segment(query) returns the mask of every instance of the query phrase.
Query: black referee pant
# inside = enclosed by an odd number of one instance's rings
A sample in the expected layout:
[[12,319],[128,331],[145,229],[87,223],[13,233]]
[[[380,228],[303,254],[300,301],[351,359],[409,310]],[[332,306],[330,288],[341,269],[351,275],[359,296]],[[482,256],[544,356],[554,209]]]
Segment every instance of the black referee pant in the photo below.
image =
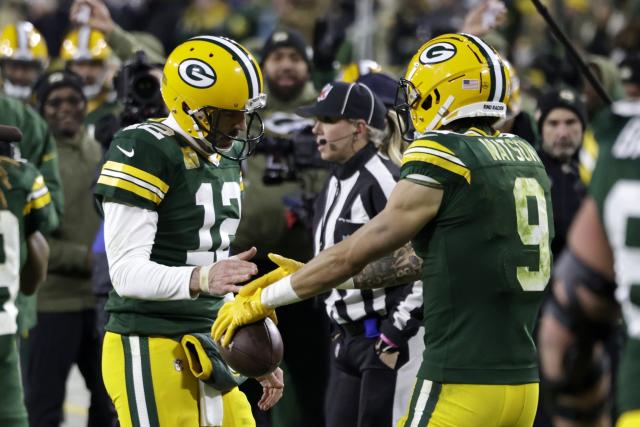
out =
[[[326,398],[325,413],[326,427],[392,427],[394,399],[396,384],[397,370],[391,369],[380,361],[374,349],[377,338],[369,338],[365,336],[363,322],[354,322],[343,327],[335,325],[331,343],[330,374]],[[406,345],[401,348],[397,366],[402,366],[408,359],[408,351]]]

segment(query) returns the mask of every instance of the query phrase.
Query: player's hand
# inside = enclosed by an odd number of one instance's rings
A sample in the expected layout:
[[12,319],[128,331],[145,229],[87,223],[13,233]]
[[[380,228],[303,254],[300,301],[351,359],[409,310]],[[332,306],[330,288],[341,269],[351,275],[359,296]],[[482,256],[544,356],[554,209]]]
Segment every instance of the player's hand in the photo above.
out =
[[276,368],[273,372],[262,377],[256,378],[260,383],[263,389],[262,397],[258,403],[258,406],[263,412],[271,408],[281,399],[284,390],[283,373],[282,368]]
[[[70,9],[70,20],[73,24],[80,25],[89,25],[90,27],[100,31],[108,36],[113,32],[115,25],[108,9],[102,0],[75,0]],[[82,9],[88,7],[90,8],[89,18],[87,22],[83,22],[79,13]]]
[[239,295],[247,296],[253,293],[258,289],[264,288],[293,273],[300,269],[304,264],[298,261],[273,253],[269,253],[268,256],[271,261],[275,263],[279,267],[262,276],[257,278],[243,287],[239,292]]
[[238,295],[234,300],[226,302],[220,309],[211,330],[212,337],[215,341],[220,342],[223,347],[228,347],[231,342],[237,328],[241,326],[257,322],[269,316],[276,323],[275,310],[262,304],[261,299],[262,289],[257,289],[254,293],[248,296]]
[[[253,247],[246,251],[227,259],[219,261],[211,266],[198,267],[201,269],[209,268],[208,279],[208,294],[218,296],[222,296],[231,292],[237,292],[242,288],[236,284],[245,282],[258,272],[257,266],[253,263],[248,261],[257,253],[256,247]],[[193,293],[200,292],[200,278],[201,270],[196,273],[195,269],[191,276],[190,288]]]
[[507,21],[507,9],[503,1],[497,0],[485,0],[469,11],[465,17],[464,23],[461,32],[469,33],[478,36],[483,36],[494,28],[501,26]]

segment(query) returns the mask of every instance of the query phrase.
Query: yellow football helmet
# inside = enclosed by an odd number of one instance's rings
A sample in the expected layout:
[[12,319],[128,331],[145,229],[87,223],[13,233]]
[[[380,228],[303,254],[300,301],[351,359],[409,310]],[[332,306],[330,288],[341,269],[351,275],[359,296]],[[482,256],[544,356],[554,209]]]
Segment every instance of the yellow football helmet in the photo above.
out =
[[[37,78],[47,66],[49,61],[48,52],[45,40],[41,34],[30,22],[22,21],[5,26],[0,34],[0,62],[3,66],[2,71],[3,78],[2,89],[9,96],[23,100],[27,99],[31,94],[31,87]],[[15,65],[13,70],[7,69],[10,63]]]
[[62,43],[60,54],[60,58],[67,61],[106,60],[111,52],[110,48],[103,33],[87,26],[83,26],[68,33]]
[[[182,130],[194,138],[201,149],[210,154],[215,152],[226,158],[240,160],[249,156],[262,137],[264,130],[263,122],[257,111],[266,105],[266,96],[263,92],[263,81],[260,68],[254,56],[240,44],[228,38],[213,36],[199,36],[190,39],[176,47],[169,56],[164,66],[161,91],[164,102]],[[246,130],[244,138],[237,135],[226,134],[218,129],[219,114],[225,111],[244,112],[246,116]],[[238,157],[217,149],[216,139],[222,137],[243,144]]]
[[399,98],[396,103],[397,110],[401,113],[409,114],[416,131],[420,133],[431,130],[435,130],[458,119],[470,117],[505,117],[510,89],[510,74],[501,57],[494,49],[478,37],[468,34],[445,34],[432,39],[420,47],[410,62],[404,78],[400,82]]
[[47,47],[44,38],[41,34],[30,22],[25,21],[21,21],[17,23],[5,26],[0,35],[0,58],[24,61],[31,61],[38,62],[43,69],[46,67],[49,59]]

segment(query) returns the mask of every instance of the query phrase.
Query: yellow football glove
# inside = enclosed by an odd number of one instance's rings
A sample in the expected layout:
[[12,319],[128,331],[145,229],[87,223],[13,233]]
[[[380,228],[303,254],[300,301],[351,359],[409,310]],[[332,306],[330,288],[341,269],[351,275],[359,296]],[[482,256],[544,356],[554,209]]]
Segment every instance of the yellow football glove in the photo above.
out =
[[270,260],[279,266],[279,267],[266,274],[255,279],[249,283],[243,286],[237,295],[247,296],[253,294],[257,289],[261,289],[266,287],[289,275],[294,273],[302,267],[304,263],[269,252],[268,256]]
[[227,348],[231,342],[236,329],[241,326],[257,322],[269,316],[276,323],[275,310],[264,306],[261,302],[261,296],[262,288],[258,288],[254,293],[245,296],[238,294],[234,300],[226,302],[221,308],[213,325],[211,331],[212,338],[219,343],[223,337],[222,346]]
[[272,253],[268,254],[269,259],[281,268],[287,271],[287,274],[292,274],[304,266],[304,263]]

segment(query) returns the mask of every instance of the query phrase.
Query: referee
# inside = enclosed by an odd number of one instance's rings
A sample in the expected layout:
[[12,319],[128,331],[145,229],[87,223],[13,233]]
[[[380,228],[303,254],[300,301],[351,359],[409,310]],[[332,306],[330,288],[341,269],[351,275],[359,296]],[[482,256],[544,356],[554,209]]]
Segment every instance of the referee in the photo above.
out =
[[[417,282],[387,288],[361,289],[333,289],[324,302],[332,324],[332,341],[330,359],[330,374],[325,412],[327,426],[335,427],[374,426],[393,426],[406,407],[421,359],[423,349],[421,324],[422,314],[422,284]],[[390,129],[392,122],[387,119],[385,106],[366,84],[333,82],[323,88],[315,104],[298,109],[298,114],[317,119],[313,129],[321,157],[335,166],[316,202],[314,220],[314,245],[316,254],[349,236],[383,209],[391,192],[399,177],[399,168],[386,156],[379,152],[379,148],[401,143],[400,131]]]

